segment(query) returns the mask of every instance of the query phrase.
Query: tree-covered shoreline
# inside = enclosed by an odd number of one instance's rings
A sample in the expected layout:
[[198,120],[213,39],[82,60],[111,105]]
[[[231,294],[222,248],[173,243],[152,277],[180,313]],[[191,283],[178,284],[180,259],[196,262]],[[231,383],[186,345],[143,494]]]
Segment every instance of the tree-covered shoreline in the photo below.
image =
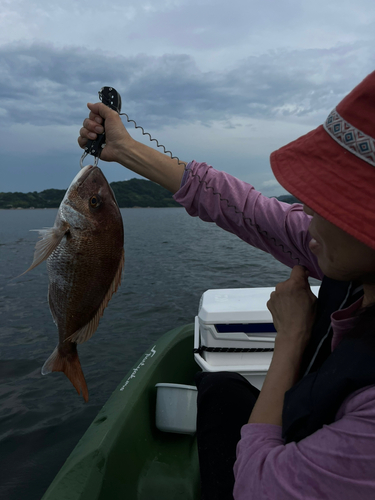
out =
[[[174,201],[171,193],[162,187],[152,182],[141,179],[131,179],[127,181],[112,182],[110,185],[114,192],[120,208],[143,207],[178,207],[180,205]],[[0,193],[0,209],[7,209],[54,208],[58,208],[67,190],[53,189],[48,189],[38,193],[37,191],[26,193],[16,192]]]
[[[161,207],[180,207],[181,205],[174,201],[172,193],[160,186],[148,180],[134,178],[127,181],[112,182],[110,185],[114,192],[119,208],[150,207],[156,208]],[[19,209],[58,208],[65,194],[66,190],[52,189],[48,189],[38,193],[36,191],[27,193],[17,192],[0,193],[0,209]],[[299,201],[291,195],[283,195],[278,197],[279,200],[289,203],[294,203]]]

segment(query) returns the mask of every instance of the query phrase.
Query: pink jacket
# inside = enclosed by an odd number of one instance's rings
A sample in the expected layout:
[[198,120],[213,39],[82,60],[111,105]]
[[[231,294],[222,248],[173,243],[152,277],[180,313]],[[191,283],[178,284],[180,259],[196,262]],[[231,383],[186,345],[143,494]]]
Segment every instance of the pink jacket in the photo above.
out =
[[[243,426],[237,449],[237,460],[234,467],[235,481],[234,500],[375,500],[375,386],[369,386],[350,395],[341,405],[334,422],[297,443],[284,444],[281,434],[281,427],[267,424],[248,424]],[[193,216],[199,216],[202,220],[215,223],[222,228],[235,234],[248,243],[269,253],[283,263],[291,267],[297,264],[306,266],[314,278],[321,279],[322,274],[315,257],[310,251],[308,245],[310,238],[308,230],[310,219],[299,204],[290,205],[263,196],[250,185],[225,173],[217,171],[206,164],[193,161],[189,164],[180,189],[173,197]],[[353,311],[360,306],[361,300],[350,308],[332,314],[333,333],[332,350],[336,346],[351,324]]]

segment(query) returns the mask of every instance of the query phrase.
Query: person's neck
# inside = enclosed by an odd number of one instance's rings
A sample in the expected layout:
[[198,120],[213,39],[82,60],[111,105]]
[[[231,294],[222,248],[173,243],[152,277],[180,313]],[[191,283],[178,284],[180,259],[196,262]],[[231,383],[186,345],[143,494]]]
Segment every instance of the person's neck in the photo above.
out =
[[366,307],[370,305],[375,303],[375,284],[363,284],[364,295],[363,298],[362,307]]

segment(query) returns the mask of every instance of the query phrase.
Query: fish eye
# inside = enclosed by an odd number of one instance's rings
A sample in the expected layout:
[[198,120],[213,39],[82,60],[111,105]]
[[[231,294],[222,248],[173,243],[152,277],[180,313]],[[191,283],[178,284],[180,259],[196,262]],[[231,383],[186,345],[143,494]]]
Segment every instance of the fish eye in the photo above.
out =
[[89,204],[91,208],[96,208],[100,205],[101,201],[100,196],[97,194],[96,194],[92,196],[89,201]]

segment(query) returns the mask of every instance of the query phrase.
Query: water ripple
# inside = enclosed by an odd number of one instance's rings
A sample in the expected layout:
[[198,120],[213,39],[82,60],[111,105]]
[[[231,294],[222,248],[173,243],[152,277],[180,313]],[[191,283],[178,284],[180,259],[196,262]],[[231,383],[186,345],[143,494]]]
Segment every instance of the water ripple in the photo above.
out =
[[57,372],[43,377],[39,371],[57,343],[57,330],[52,320],[47,301],[48,278],[44,263],[28,274],[13,281],[8,281],[21,274],[32,261],[37,235],[28,230],[53,225],[57,210],[38,210],[0,211],[0,435],[0,497],[9,500],[23,498],[26,490],[28,500],[39,500],[58,470],[98,411],[127,372],[145,350],[167,330],[193,321],[201,294],[211,288],[272,286],[289,277],[290,270],[269,256],[250,247],[232,235],[221,230],[215,226],[187,216],[183,209],[122,209],[125,231],[125,271],[121,287],[110,303],[93,338],[77,348],[89,390],[90,400],[86,405],[64,375]]

